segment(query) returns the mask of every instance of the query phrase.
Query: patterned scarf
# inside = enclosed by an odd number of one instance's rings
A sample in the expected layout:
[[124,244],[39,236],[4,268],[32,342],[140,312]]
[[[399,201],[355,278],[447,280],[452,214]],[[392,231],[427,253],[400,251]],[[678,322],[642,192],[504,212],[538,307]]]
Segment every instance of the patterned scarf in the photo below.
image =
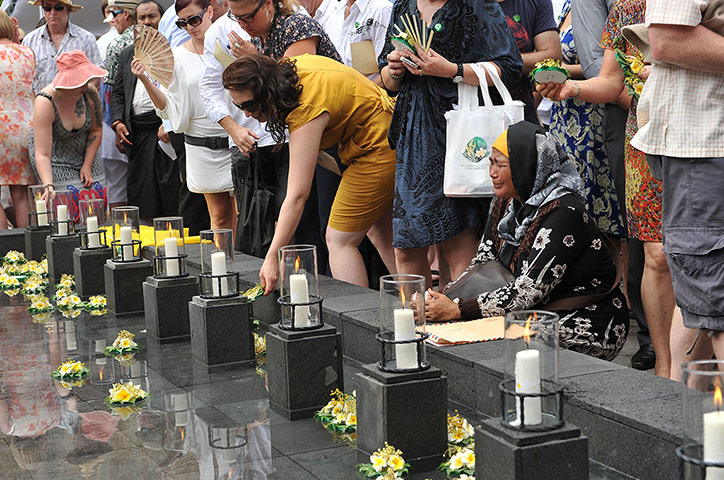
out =
[[528,122],[520,122],[510,127],[508,134],[508,141],[510,156],[510,166],[514,185],[521,201],[514,200],[509,203],[507,210],[498,225],[498,236],[513,247],[518,247],[528,228],[542,206],[565,195],[574,194],[583,199],[583,183],[575,166],[566,153],[553,136],[541,127]]

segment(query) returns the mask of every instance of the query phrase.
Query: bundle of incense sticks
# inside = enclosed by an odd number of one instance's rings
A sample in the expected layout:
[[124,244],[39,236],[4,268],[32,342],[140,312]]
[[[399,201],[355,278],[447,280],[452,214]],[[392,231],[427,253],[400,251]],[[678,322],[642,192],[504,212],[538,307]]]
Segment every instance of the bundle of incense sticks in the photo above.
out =
[[425,21],[420,19],[416,16],[411,16],[407,14],[401,16],[401,20],[406,31],[401,30],[396,24],[395,27],[399,35],[404,38],[406,37],[412,46],[422,48],[425,53],[429,54],[431,44],[434,32],[434,30],[429,27]]

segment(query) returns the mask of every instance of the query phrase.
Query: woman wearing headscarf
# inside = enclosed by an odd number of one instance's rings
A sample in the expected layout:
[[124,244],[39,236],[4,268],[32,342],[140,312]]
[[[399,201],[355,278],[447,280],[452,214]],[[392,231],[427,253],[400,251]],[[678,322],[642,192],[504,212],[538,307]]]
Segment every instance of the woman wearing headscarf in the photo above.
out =
[[491,157],[490,173],[497,198],[487,227],[472,265],[495,261],[499,261],[515,275],[511,282],[493,291],[482,292],[475,298],[456,302],[443,294],[428,289],[430,298],[426,303],[427,321],[467,320],[503,314],[507,312],[533,308],[552,309],[560,315],[560,346],[611,361],[619,353],[627,337],[628,315],[624,296],[619,286],[620,274],[607,241],[587,212],[581,195],[582,183],[575,167],[555,139],[541,127],[527,122],[521,122],[512,126],[496,140]]

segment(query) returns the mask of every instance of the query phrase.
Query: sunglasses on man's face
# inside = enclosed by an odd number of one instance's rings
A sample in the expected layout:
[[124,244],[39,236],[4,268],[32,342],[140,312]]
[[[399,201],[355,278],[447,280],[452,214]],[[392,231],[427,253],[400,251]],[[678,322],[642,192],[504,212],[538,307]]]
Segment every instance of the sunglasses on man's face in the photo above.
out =
[[257,7],[249,14],[241,15],[236,15],[232,13],[230,8],[227,13],[228,17],[237,22],[243,22],[247,24],[253,22],[256,15],[261,8],[266,2],[266,0],[261,0]]
[[124,10],[114,10],[116,11],[111,11],[113,18],[115,18],[120,14],[124,12]]
[[241,110],[252,113],[256,112],[259,108],[257,103],[253,100],[248,100],[243,102],[240,104],[236,104],[238,103],[232,101],[235,107],[236,107]]
[[55,12],[60,12],[66,9],[66,6],[62,4],[48,5],[45,4],[41,6],[45,12],[50,12],[53,10],[57,11]]
[[176,26],[180,29],[185,29],[188,27],[195,27],[199,25],[203,22],[203,17],[208,8],[207,6],[198,14],[190,16],[186,19],[180,19],[175,22]]

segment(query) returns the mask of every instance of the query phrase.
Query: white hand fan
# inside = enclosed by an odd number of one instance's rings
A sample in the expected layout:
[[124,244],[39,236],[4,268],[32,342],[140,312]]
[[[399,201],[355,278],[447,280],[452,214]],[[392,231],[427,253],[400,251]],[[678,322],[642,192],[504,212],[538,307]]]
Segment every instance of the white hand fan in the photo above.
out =
[[144,66],[148,74],[167,89],[172,79],[174,70],[174,58],[168,41],[157,29],[143,25],[134,25],[134,55]]

